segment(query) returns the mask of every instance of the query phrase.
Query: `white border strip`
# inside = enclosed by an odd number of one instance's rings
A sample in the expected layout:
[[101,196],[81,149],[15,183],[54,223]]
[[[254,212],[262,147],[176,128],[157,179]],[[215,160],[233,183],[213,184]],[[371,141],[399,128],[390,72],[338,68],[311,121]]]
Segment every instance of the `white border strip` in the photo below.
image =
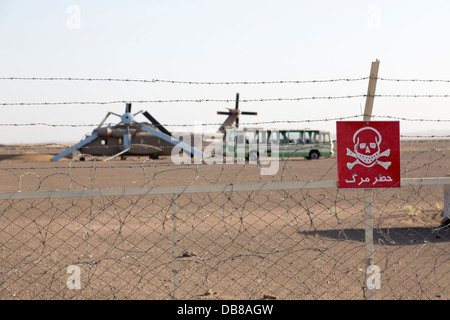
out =
[[[40,199],[61,198],[95,197],[114,196],[150,195],[173,194],[196,193],[225,192],[240,191],[249,191],[303,189],[332,188],[337,188],[338,180],[329,180],[325,181],[312,181],[292,182],[268,183],[217,185],[183,186],[154,187],[136,188],[98,189],[74,190],[39,191],[15,192],[0,193],[0,200]],[[403,178],[401,181],[402,186],[411,185],[450,185],[450,177],[437,177],[435,178]]]

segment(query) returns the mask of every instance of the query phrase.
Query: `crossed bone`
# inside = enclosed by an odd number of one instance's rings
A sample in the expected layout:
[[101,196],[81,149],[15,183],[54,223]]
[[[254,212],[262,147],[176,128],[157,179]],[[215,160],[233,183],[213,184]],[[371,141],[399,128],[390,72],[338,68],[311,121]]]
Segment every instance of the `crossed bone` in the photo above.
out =
[[[380,165],[386,169],[391,165],[391,162],[388,161],[388,162],[379,161],[378,158],[388,156],[390,155],[390,149],[388,149],[381,153],[380,154],[375,162]],[[347,163],[347,167],[350,169],[352,169],[356,164],[360,164],[366,166],[362,163],[361,163],[356,154],[348,148],[347,149],[347,155],[356,158],[356,159],[357,160],[352,163]]]

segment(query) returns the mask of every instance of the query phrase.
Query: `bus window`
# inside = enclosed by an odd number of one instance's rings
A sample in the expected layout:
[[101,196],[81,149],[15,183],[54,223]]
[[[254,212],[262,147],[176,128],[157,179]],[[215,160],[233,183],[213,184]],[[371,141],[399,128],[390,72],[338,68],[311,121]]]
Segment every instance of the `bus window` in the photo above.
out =
[[305,131],[305,143],[319,143],[319,132],[315,131]]
[[311,132],[307,131],[305,131],[304,134],[304,142],[307,144],[312,143],[311,138]]
[[322,143],[329,143],[330,141],[330,135],[327,133],[321,133],[319,137],[320,137],[320,138],[319,142]]
[[246,142],[250,144],[257,144],[258,142],[258,133],[254,131],[250,130],[249,130],[245,132]]
[[268,139],[270,136],[270,132],[264,130],[257,132],[258,136],[258,138],[257,136],[259,142],[262,143],[267,143]]
[[302,132],[296,131],[290,131],[288,134],[290,143],[298,144],[302,144],[303,142],[302,136]]
[[290,143],[289,142],[289,138],[287,132],[288,131],[279,131],[280,138],[279,140],[279,144],[281,145]]
[[268,135],[267,142],[270,143],[275,144],[279,144],[280,138],[280,132],[278,131],[268,131]]
[[243,145],[245,142],[244,138],[245,136],[243,132],[239,132],[236,136],[236,144],[239,145]]
[[312,143],[319,143],[319,132],[315,131],[312,131],[311,133],[311,137]]
[[226,135],[224,135],[224,139],[225,138],[230,142],[232,143],[234,141],[235,137],[235,131],[233,130],[227,130],[226,133]]

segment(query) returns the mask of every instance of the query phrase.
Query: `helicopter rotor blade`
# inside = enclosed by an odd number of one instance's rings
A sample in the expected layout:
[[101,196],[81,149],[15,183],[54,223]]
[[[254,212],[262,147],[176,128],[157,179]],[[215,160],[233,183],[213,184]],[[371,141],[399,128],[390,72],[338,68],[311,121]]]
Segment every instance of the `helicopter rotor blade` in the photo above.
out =
[[239,125],[239,121],[240,115],[256,115],[259,113],[255,112],[248,112],[244,111],[244,112],[240,111],[239,106],[239,102],[240,94],[236,92],[235,108],[226,108],[229,110],[228,112],[224,111],[218,111],[217,114],[220,115],[225,115],[229,116],[227,118],[219,128],[218,131],[224,133],[225,129],[227,126],[231,126],[234,124],[237,128]]
[[162,132],[155,129],[142,124],[140,124],[142,129],[143,130],[152,134],[163,140],[164,140],[174,145],[179,147],[184,150],[184,151],[202,158],[204,157],[203,152],[183,142],[182,142],[175,138]]
[[117,157],[127,152],[132,148],[130,147],[127,148],[116,154],[108,158],[103,160],[103,162],[105,162]]
[[98,137],[98,134],[96,132],[94,133],[88,137],[86,139],[82,140],[73,146],[69,148],[55,156],[50,160],[53,162],[55,162],[66,156],[75,151],[94,140]]
[[239,110],[239,93],[236,93],[236,99],[235,106],[235,110],[234,110],[236,118],[235,120],[236,128],[240,127],[239,126],[239,116],[241,112]]
[[142,114],[148,119],[149,119],[151,123],[157,127],[160,131],[169,136],[172,136],[172,133],[170,132],[162,125],[153,117],[146,111]]

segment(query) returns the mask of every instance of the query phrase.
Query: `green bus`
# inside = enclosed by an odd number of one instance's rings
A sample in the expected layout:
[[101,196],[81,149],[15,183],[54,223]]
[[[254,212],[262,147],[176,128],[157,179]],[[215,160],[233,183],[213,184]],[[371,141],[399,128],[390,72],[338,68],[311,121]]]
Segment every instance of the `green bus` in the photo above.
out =
[[276,157],[282,158],[303,157],[310,159],[318,159],[321,157],[331,157],[334,153],[334,145],[331,139],[331,132],[323,130],[301,129],[282,129],[278,130],[272,129],[246,128],[244,129],[227,129],[224,138],[223,148],[225,156],[242,157],[248,160],[255,161],[261,156]]

